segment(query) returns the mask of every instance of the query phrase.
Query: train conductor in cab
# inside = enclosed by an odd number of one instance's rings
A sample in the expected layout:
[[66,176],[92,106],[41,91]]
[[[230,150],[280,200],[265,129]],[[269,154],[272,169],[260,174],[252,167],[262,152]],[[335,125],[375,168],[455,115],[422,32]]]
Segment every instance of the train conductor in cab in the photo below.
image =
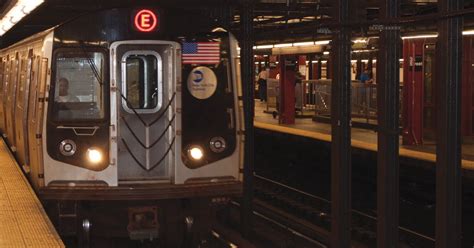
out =
[[80,101],[79,98],[73,95],[69,94],[69,81],[65,78],[60,78],[58,81],[58,90],[59,88],[58,94],[55,98],[55,102],[78,102]]

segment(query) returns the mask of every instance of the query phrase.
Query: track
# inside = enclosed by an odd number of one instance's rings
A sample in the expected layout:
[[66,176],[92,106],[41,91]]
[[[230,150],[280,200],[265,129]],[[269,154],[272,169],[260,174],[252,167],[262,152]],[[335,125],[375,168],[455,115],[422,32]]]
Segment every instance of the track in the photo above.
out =
[[[330,206],[331,202],[327,199],[305,192],[282,183],[259,175],[255,175],[255,203],[258,210],[269,216],[283,216],[288,225],[297,231],[322,242],[328,244],[331,219],[330,216]],[[352,212],[352,236],[357,246],[366,247],[375,247],[376,243],[376,216],[372,214],[372,210],[354,210]],[[399,227],[400,235],[400,247],[434,247],[434,239],[410,229],[403,227]]]

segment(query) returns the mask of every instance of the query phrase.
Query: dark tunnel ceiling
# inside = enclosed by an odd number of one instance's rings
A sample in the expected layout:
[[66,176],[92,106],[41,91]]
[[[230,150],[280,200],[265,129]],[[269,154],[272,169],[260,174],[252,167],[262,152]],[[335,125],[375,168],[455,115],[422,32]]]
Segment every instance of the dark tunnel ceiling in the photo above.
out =
[[[183,6],[190,8],[199,8],[203,11],[216,11],[217,6],[225,6],[232,11],[233,16],[225,18],[218,14],[221,18],[227,20],[221,22],[239,35],[239,9],[237,0],[207,0],[203,1],[187,0],[163,0],[159,1],[153,0],[69,0],[46,0],[43,4],[17,24],[0,39],[0,46],[4,47],[16,41],[35,33],[57,25],[73,17],[89,12],[105,8],[122,7],[130,6],[135,7],[151,5],[158,3],[166,5]],[[321,35],[315,32],[315,27],[323,21],[330,20],[333,6],[336,0],[255,0],[254,23],[256,43],[261,43],[294,39],[312,39]],[[414,17],[422,15],[433,14],[437,12],[437,3],[433,0],[401,0],[401,16],[406,17]],[[350,0],[354,7],[352,13],[354,18],[361,21],[376,21],[378,14],[378,0]],[[0,0],[0,11],[4,14],[5,9],[13,0]],[[474,9],[474,0],[465,0],[465,9]],[[474,14],[470,14],[464,20],[470,26],[474,21]],[[420,29],[434,28],[433,23],[420,25]],[[363,26],[360,32],[364,32]],[[222,13],[218,11],[214,13]]]

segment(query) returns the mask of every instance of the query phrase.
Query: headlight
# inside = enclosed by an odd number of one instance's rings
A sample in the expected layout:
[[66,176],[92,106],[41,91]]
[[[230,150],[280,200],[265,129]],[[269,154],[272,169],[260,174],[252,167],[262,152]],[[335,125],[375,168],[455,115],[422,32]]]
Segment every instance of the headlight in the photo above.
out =
[[202,148],[197,146],[193,146],[188,149],[188,153],[191,158],[196,161],[198,161],[202,159],[204,155]]
[[98,162],[102,161],[102,154],[98,149],[94,148],[89,148],[87,152],[87,156],[90,162],[93,163],[100,163]]

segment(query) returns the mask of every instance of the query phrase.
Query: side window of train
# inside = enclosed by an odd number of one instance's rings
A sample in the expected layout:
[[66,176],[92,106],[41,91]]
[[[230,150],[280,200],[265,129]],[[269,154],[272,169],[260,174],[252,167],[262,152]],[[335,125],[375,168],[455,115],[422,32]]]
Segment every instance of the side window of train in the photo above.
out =
[[54,74],[51,91],[54,96],[53,113],[53,120],[58,121],[87,120],[94,120],[103,119],[105,114],[104,87],[102,87],[102,81],[105,76],[105,64],[106,62],[105,53],[101,51],[84,51],[81,49],[60,49],[55,52],[54,61]]
[[122,104],[126,112],[133,113],[134,110],[139,113],[153,113],[160,110],[162,103],[162,60],[160,55],[153,51],[127,51],[122,58],[122,92],[126,99],[123,99]]

